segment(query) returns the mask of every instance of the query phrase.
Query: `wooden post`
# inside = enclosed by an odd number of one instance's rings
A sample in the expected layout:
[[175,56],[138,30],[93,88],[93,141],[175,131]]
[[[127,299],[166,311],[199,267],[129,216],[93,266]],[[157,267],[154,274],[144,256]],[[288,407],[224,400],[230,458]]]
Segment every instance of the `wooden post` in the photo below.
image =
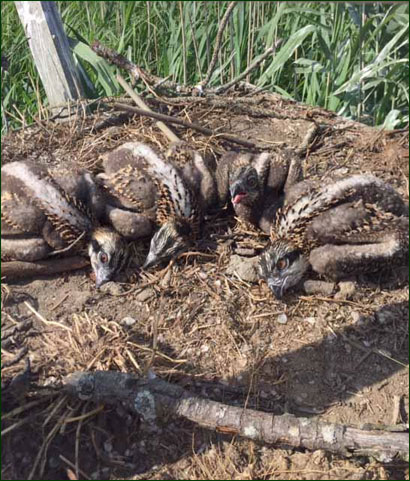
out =
[[51,108],[64,105],[71,101],[79,99],[83,96],[83,91],[77,70],[74,63],[67,38],[65,34],[60,16],[54,1],[15,1],[18,14],[24,28],[34,60],[46,93]]

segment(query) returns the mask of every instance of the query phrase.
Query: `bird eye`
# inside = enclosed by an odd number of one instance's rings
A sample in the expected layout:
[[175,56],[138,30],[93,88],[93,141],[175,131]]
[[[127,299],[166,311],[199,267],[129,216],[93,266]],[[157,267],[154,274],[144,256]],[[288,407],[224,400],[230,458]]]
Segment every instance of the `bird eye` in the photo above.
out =
[[103,264],[106,264],[108,261],[108,255],[106,253],[102,252],[99,255],[100,262]]
[[256,187],[257,183],[257,179],[254,177],[250,177],[247,182],[249,187],[254,188],[252,187]]
[[282,270],[288,267],[289,261],[289,260],[285,258],[280,258],[276,264],[276,266],[278,270]]

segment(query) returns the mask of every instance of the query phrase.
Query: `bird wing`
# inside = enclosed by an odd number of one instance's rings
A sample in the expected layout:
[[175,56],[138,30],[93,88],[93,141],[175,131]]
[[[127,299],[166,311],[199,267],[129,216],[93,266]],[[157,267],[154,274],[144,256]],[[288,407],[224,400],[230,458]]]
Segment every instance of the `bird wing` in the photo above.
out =
[[123,145],[122,147],[129,150],[133,155],[142,157],[145,161],[144,169],[151,175],[157,187],[159,193],[157,203],[157,220],[160,225],[173,219],[180,219],[189,223],[194,233],[199,232],[199,228],[202,219],[201,210],[198,203],[198,200],[180,174],[179,170],[170,162],[166,162],[159,156],[148,146],[144,144],[131,142]]
[[24,185],[25,189],[32,197],[33,204],[37,206],[46,216],[50,222],[63,239],[70,241],[74,240],[85,231],[88,232],[92,229],[92,223],[89,216],[86,212],[85,208],[73,199],[61,189],[48,172],[40,172],[36,170],[34,166],[24,162],[14,162],[5,165],[2,170],[8,175],[18,178]]
[[349,177],[332,183],[311,191],[302,196],[293,203],[286,206],[281,210],[277,217],[276,225],[274,231],[274,236],[285,237],[294,234],[299,234],[305,230],[307,223],[323,212],[333,206],[359,198],[362,193],[371,186],[381,187],[386,184],[375,177],[370,175],[361,174]]

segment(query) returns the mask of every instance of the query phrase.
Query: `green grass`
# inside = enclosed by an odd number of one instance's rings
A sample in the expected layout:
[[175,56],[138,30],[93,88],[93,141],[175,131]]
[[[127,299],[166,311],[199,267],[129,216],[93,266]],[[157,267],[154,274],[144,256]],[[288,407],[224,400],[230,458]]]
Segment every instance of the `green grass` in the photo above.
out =
[[[327,108],[345,116],[374,125],[383,125],[387,128],[396,128],[408,125],[409,83],[408,49],[409,4],[352,4],[340,2],[240,2],[235,8],[225,31],[216,69],[209,85],[219,85],[233,79],[278,39],[282,42],[275,55],[267,59],[247,77],[247,81],[302,102]],[[212,55],[219,22],[226,10],[227,2],[159,1],[117,2],[109,1],[91,2],[57,2],[66,31],[72,41],[75,59],[79,63],[87,94],[91,98],[122,93],[115,79],[115,69],[92,55],[88,46],[95,38],[115,49],[137,64],[162,77],[170,75],[175,82],[196,85],[205,75]],[[9,127],[19,126],[23,115],[28,123],[36,113],[40,99],[44,106],[47,102],[35,68],[13,2],[2,1],[1,5],[2,23],[2,53],[9,61],[8,72],[2,71],[2,134],[7,120]]]

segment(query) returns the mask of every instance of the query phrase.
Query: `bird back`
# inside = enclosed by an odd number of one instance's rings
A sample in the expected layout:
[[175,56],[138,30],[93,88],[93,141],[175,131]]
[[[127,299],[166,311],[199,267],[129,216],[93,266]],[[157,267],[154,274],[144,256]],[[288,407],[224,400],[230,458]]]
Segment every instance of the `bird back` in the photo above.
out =
[[[66,191],[61,187],[53,176],[53,173],[46,168],[29,162],[13,162],[2,167],[2,176],[5,176],[5,185],[7,185],[7,179],[13,182],[19,186],[19,191],[18,196],[15,200],[17,204],[25,199],[30,199],[26,203],[35,207],[43,214],[64,241],[69,242],[73,241],[85,232],[87,233],[91,231],[93,224],[93,217],[88,208],[83,201],[71,193]],[[9,218],[13,218],[13,212],[6,212],[5,215]],[[4,202],[2,198],[3,207]]]

